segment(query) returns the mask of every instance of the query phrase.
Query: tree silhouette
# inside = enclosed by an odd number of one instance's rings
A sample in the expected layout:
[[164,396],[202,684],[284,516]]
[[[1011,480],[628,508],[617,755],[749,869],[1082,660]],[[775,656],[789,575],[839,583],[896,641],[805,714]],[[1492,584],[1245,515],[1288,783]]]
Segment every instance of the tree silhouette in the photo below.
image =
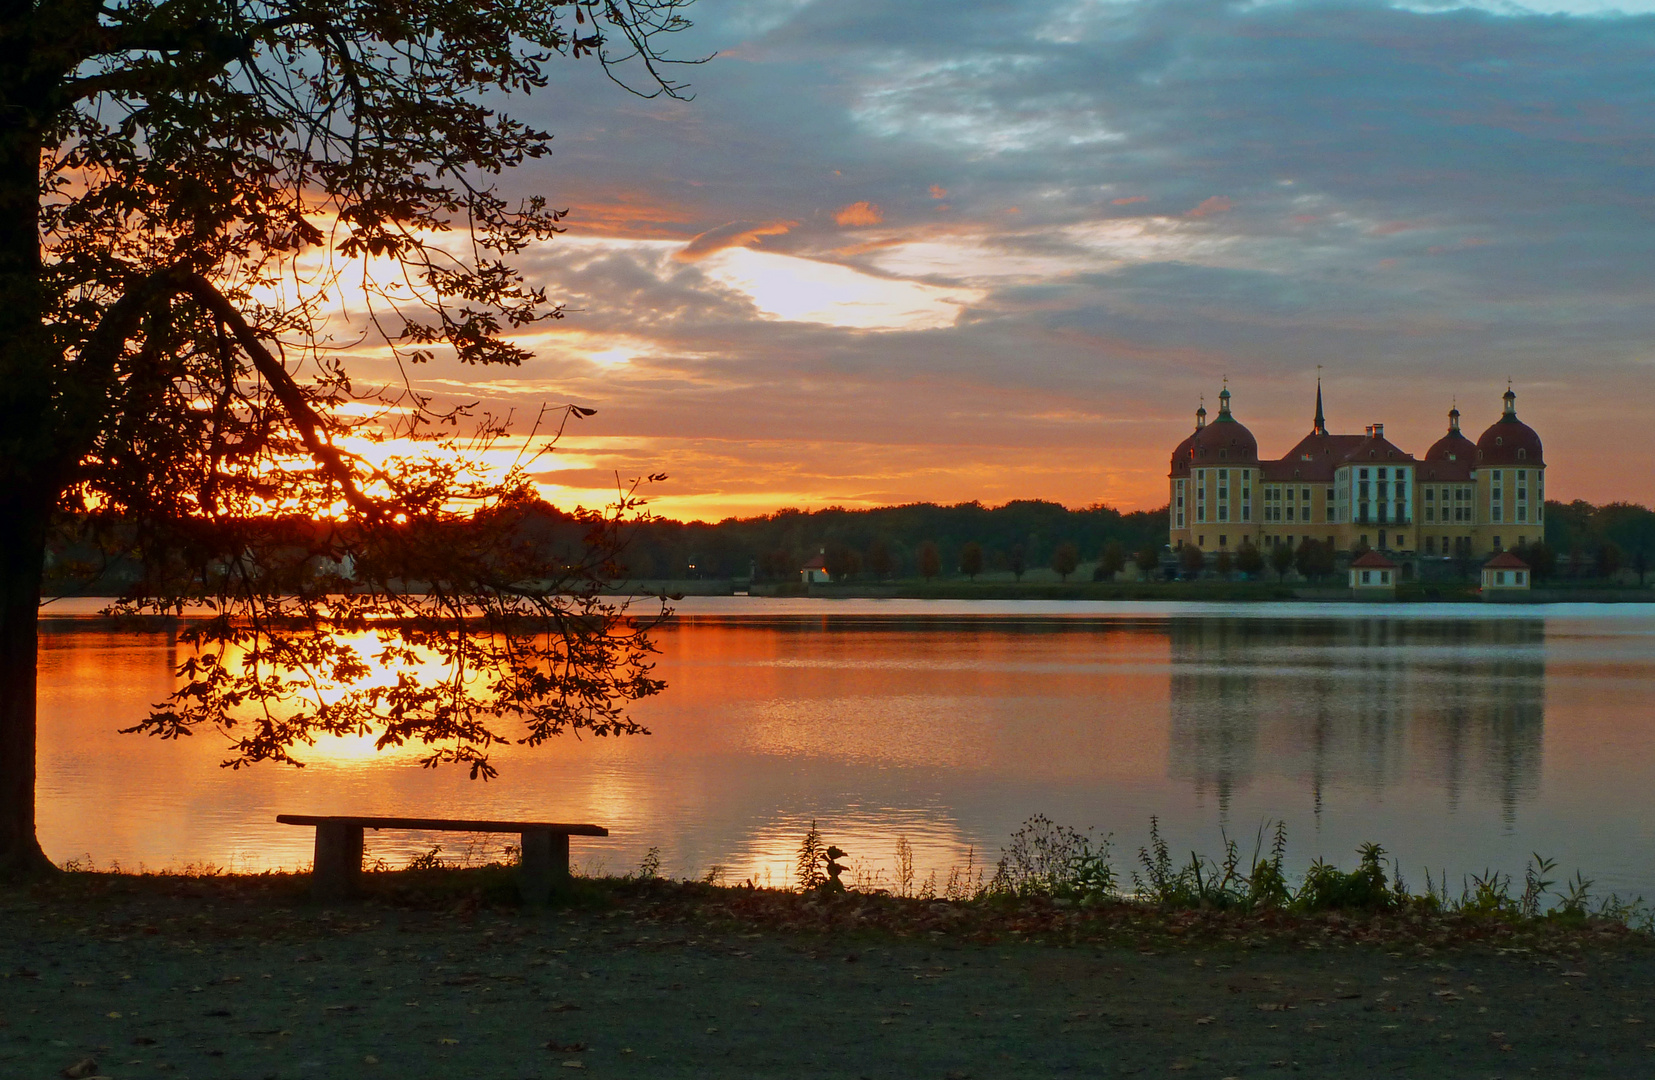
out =
[[941,570],[941,558],[937,547],[933,542],[925,541],[920,546],[917,554],[919,575],[927,581],[937,576]]
[[1152,580],[1160,564],[1160,554],[1154,547],[1146,547],[1139,550],[1134,557],[1134,562],[1146,581]]
[[1111,540],[1103,549],[1097,569],[1100,580],[1113,580],[1114,576],[1125,568],[1126,558],[1124,546],[1117,540]]
[[854,576],[862,570],[862,561],[858,552],[843,542],[834,541],[825,546],[824,561],[826,571],[835,582],[842,582]]
[[1009,553],[1007,562],[1008,568],[1014,575],[1015,580],[1020,582],[1022,577],[1027,571],[1027,552],[1024,544],[1018,543],[1013,545]]
[[[614,517],[549,515],[534,499],[525,457],[502,477],[483,464],[505,426],[433,400],[405,379],[378,392],[333,341],[329,320],[341,306],[367,313],[362,346],[400,364],[518,365],[530,355],[507,335],[562,313],[510,265],[516,255],[559,232],[562,214],[540,197],[508,201],[490,178],[550,152],[550,136],[504,111],[514,95],[545,87],[557,57],[595,55],[616,78],[673,95],[653,40],[684,26],[679,0],[370,0],[318,5],[292,0],[34,1],[0,13],[0,573],[0,875],[48,870],[34,824],[36,620],[48,530],[56,514],[72,514],[78,540],[131,553],[147,568],[123,610],[158,612],[205,604],[212,616],[188,626],[181,688],[135,729],[171,738],[212,727],[230,736],[229,765],[285,760],[317,734],[372,734],[380,747],[421,742],[427,763],[458,762],[487,779],[490,747],[507,740],[535,743],[572,728],[608,735],[639,731],[620,706],[661,686],[649,674],[647,628],[603,597],[624,537]],[[591,410],[569,407],[528,435],[547,437]]]
[[961,549],[959,570],[972,580],[983,570],[984,556],[982,548],[976,541],[966,542]]
[[1278,580],[1283,582],[1287,571],[1293,567],[1294,559],[1294,549],[1284,543],[1271,548],[1269,559],[1271,567],[1278,575]]
[[1051,568],[1060,574],[1061,580],[1065,582],[1068,576],[1075,571],[1079,562],[1079,552],[1075,544],[1066,541],[1058,545],[1053,554]]
[[1264,558],[1261,552],[1250,542],[1244,542],[1236,554],[1236,568],[1250,577],[1261,572],[1264,567]]
[[1215,571],[1221,580],[1229,580],[1231,574],[1234,567],[1234,561],[1232,555],[1228,550],[1224,549],[1219,551],[1216,557],[1214,567]]
[[876,537],[869,543],[864,560],[867,570],[880,580],[888,578],[895,568],[895,562],[888,545],[883,538]]

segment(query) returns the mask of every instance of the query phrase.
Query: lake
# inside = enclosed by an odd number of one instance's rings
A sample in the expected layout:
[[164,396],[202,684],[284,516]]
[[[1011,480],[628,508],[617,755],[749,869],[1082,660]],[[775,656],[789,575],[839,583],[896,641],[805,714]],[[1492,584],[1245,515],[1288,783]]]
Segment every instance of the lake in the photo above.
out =
[[[893,868],[898,837],[911,843],[920,874],[993,861],[1018,825],[1033,814],[1114,838],[1116,868],[1129,869],[1155,815],[1174,852],[1219,853],[1222,831],[1250,849],[1265,822],[1287,822],[1290,870],[1301,872],[1315,856],[1353,865],[1356,845],[1374,839],[1396,855],[1411,884],[1493,868],[1520,875],[1530,851],[1556,858],[1561,876],[1581,870],[1604,890],[1655,897],[1655,605],[1530,606],[851,601],[687,597],[659,639],[666,693],[634,709],[654,734],[621,740],[571,739],[497,755],[502,777],[486,784],[416,765],[417,750],[378,755],[365,741],[330,739],[300,754],[307,768],[220,769],[225,743],[208,732],[176,743],[116,734],[169,692],[182,649],[167,632],[137,632],[48,608],[40,643],[40,838],[51,858],[138,869],[210,864],[236,870],[301,867],[310,860],[311,830],[275,825],[275,813],[373,813],[595,821],[611,828],[609,839],[574,841],[574,861],[591,872],[628,872],[655,846],[668,873],[688,877],[723,866],[727,880],[785,885],[798,841],[814,821],[865,881]],[[464,837],[368,834],[368,854],[396,865],[438,843],[446,855],[466,855]]]

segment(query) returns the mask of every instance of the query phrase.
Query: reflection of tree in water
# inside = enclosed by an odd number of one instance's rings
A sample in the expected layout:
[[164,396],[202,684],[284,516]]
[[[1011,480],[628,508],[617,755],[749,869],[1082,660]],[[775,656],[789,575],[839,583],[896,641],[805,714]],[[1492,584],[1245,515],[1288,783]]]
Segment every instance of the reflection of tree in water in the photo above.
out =
[[1305,780],[1319,810],[1326,785],[1355,784],[1376,792],[1408,781],[1440,784],[1454,810],[1467,788],[1497,802],[1507,823],[1538,787],[1544,720],[1544,626],[1541,620],[1507,619],[1481,621],[1178,619],[1168,625],[1172,661],[1170,775],[1192,781],[1198,793],[1214,792],[1225,816],[1233,794],[1259,774]]

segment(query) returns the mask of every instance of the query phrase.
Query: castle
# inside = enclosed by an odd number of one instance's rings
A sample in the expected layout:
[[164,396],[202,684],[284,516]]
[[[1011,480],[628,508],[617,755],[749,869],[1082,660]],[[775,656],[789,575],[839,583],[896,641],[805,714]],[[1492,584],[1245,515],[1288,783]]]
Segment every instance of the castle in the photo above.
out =
[[1507,388],[1502,415],[1474,443],[1460,431],[1457,407],[1448,413],[1449,429],[1419,460],[1390,443],[1378,422],[1359,435],[1338,435],[1327,432],[1319,381],[1312,431],[1279,460],[1261,460],[1255,437],[1232,415],[1227,385],[1220,394],[1219,415],[1209,424],[1204,406],[1197,410],[1195,430],[1173,451],[1169,476],[1169,540],[1174,551],[1191,544],[1204,552],[1235,551],[1248,543],[1261,550],[1315,539],[1342,553],[1368,547],[1414,557],[1478,557],[1541,540],[1544,530],[1544,465],[1541,440],[1535,431],[1516,417],[1515,393]]

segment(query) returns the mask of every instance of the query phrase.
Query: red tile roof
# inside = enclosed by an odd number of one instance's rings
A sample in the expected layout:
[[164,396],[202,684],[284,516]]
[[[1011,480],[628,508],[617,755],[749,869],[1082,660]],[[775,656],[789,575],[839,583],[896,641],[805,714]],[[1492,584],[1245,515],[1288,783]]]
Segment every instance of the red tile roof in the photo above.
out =
[[1483,565],[1487,569],[1516,569],[1525,570],[1529,569],[1529,564],[1511,552],[1503,551],[1494,556]]
[[1352,568],[1362,568],[1395,569],[1398,565],[1376,551],[1370,550],[1351,562]]

